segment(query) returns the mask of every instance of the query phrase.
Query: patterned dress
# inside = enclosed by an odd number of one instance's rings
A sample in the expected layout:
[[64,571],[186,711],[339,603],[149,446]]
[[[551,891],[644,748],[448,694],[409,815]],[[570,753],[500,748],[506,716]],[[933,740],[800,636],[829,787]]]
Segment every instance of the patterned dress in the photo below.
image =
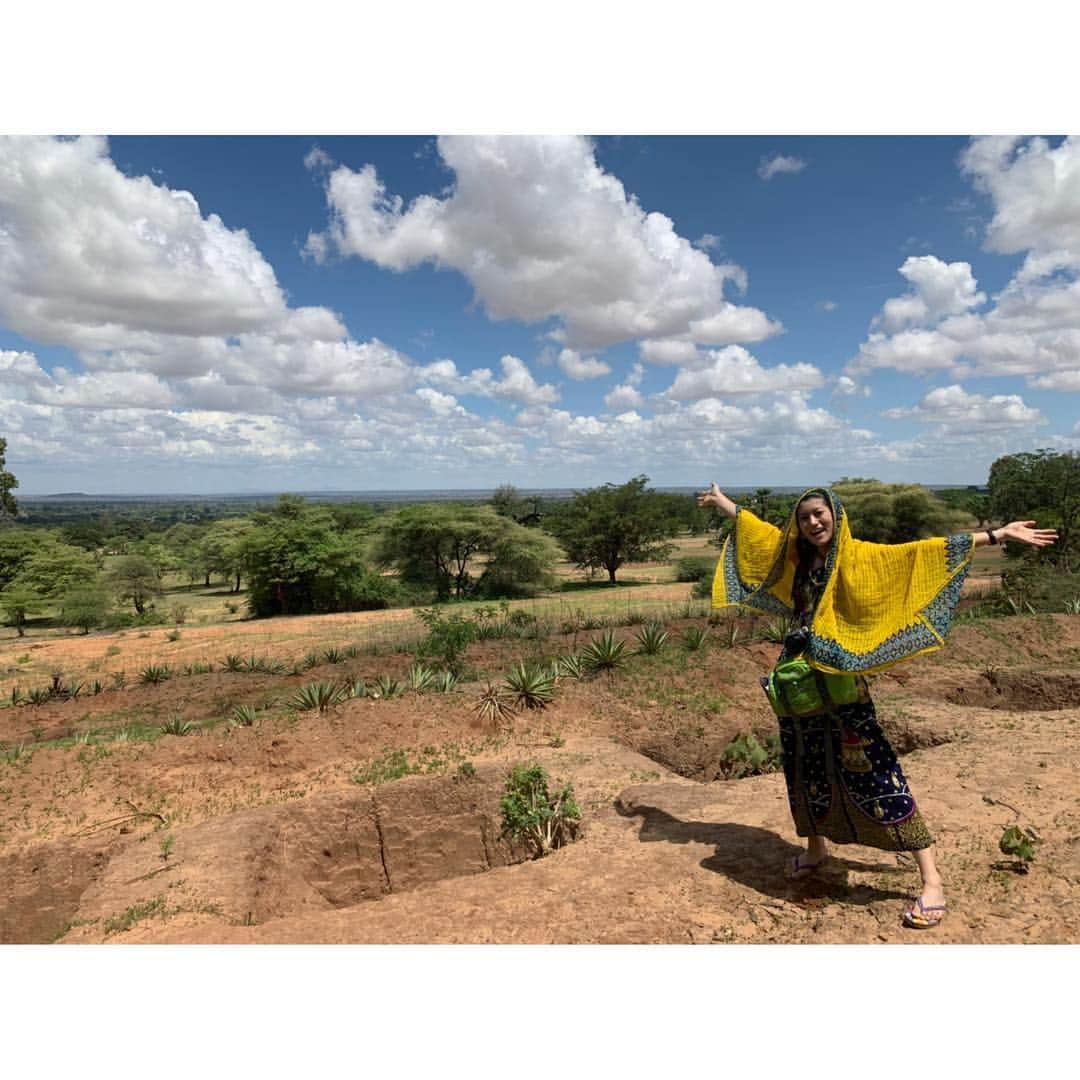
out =
[[[928,848],[934,842],[917,808],[895,753],[878,724],[865,677],[858,676],[859,702],[834,707],[836,711],[812,716],[778,718],[784,770],[790,808],[799,836],[820,835],[840,844],[855,843],[896,852]],[[808,626],[824,587],[824,573],[800,570],[796,575],[793,592],[794,626]],[[781,660],[798,654],[799,645],[786,646]]]

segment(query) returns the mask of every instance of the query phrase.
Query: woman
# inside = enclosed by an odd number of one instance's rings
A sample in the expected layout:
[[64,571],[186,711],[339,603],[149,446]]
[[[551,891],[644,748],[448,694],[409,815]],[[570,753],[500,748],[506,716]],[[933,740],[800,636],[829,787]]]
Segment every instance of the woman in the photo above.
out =
[[[798,836],[808,837],[807,849],[791,860],[787,876],[796,880],[812,876],[828,855],[826,839],[912,853],[920,871],[923,889],[903,920],[908,927],[924,929],[937,925],[947,912],[942,882],[935,864],[931,838],[891,746],[878,725],[864,675],[881,671],[904,659],[942,647],[975,547],[1011,540],[1042,548],[1056,541],[1055,530],[1033,528],[1035,521],[1013,522],[1001,528],[894,545],[874,544],[852,538],[841,502],[827,489],[810,489],[800,499],[784,531],[737,506],[715,483],[697,498],[700,506],[715,506],[736,522],[722,552],[713,587],[713,607],[740,605],[787,617],[790,629],[768,689],[778,717],[787,793]],[[797,699],[777,690],[790,677],[806,694]]]

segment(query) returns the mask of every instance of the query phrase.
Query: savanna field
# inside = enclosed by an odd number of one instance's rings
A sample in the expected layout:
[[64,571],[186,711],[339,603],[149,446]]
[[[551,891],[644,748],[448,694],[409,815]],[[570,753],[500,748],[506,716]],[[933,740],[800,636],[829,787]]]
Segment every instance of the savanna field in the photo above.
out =
[[[528,600],[251,619],[231,584],[193,585],[175,577],[155,605],[183,619],[109,632],[30,626],[0,636],[0,875],[5,883],[0,939],[5,942],[619,942],[1075,942],[1080,928],[1080,806],[1074,780],[1080,760],[1080,616],[995,604],[1003,562],[999,549],[980,549],[948,647],[873,680],[879,713],[933,832],[950,899],[950,918],[930,936],[902,929],[899,916],[918,888],[909,858],[858,847],[835,849],[828,870],[810,882],[786,881],[783,865],[798,850],[777,759],[773,718],[757,681],[779,653],[778,627],[761,617],[713,613],[675,573],[679,557],[716,558],[717,550],[701,537],[683,537],[664,561],[625,565],[614,588],[588,582],[568,563],[558,567],[565,586]],[[562,820],[542,858],[535,832],[508,828],[523,812],[507,786],[511,771],[538,767]],[[1025,852],[1002,850],[1001,837],[1015,824]],[[462,623],[471,627],[464,646],[454,638]]]

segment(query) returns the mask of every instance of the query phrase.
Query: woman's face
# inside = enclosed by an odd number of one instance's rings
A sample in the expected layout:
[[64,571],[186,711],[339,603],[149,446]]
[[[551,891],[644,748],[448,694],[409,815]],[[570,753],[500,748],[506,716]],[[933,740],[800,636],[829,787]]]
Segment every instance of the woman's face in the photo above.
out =
[[831,510],[827,502],[822,497],[813,496],[799,504],[796,514],[797,525],[801,536],[824,553],[831,543],[834,531],[834,522]]

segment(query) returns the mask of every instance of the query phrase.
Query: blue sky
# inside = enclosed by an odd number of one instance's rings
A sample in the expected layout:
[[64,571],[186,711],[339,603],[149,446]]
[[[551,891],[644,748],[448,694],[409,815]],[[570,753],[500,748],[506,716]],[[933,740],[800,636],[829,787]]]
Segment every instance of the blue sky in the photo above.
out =
[[931,483],[983,483],[996,456],[1033,447],[1080,448],[1080,141],[1058,137],[848,136],[303,136],[0,137],[0,432],[24,494],[174,492],[585,486],[647,473],[657,485],[801,485],[856,475]]

